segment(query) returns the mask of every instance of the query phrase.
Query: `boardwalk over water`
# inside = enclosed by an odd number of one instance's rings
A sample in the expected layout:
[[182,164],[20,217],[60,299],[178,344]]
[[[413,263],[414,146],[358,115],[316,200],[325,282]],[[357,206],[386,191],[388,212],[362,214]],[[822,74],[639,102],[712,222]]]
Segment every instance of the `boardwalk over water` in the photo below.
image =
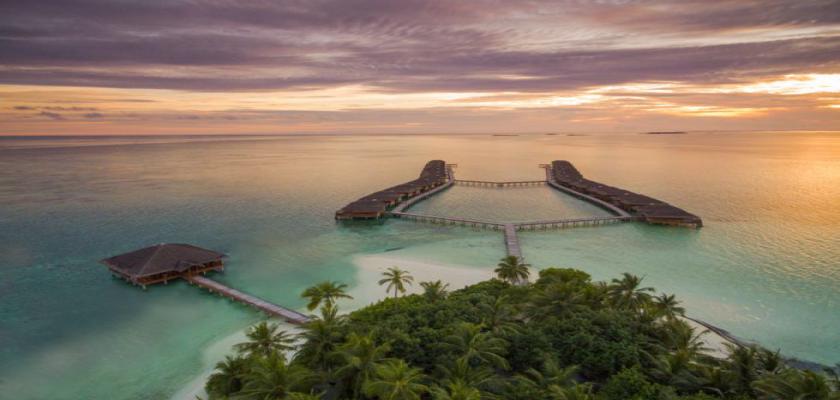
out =
[[[630,221],[635,219],[626,212],[600,200],[553,183],[550,168],[546,168],[546,180],[500,182],[496,181],[456,180],[451,166],[447,166],[448,179],[447,183],[435,189],[410,199],[402,203],[389,212],[390,216],[410,221],[448,226],[456,226],[471,227],[477,229],[487,229],[504,232],[507,255],[512,255],[522,258],[517,231],[532,230],[550,230],[603,225]],[[600,207],[613,214],[612,216],[529,221],[508,223],[456,217],[448,217],[413,213],[405,211],[410,207],[456,184],[459,185],[503,188],[547,185]]]
[[189,282],[236,301],[256,308],[266,313],[283,319],[290,323],[297,324],[303,324],[309,321],[310,317],[296,311],[283,307],[229,287],[211,279],[203,276],[183,277]]
[[504,227],[505,239],[506,251],[509,256],[514,256],[521,259],[522,255],[521,250],[519,244],[518,237],[516,233],[516,226],[513,224],[505,224]]
[[503,188],[518,187],[522,187],[541,186],[547,184],[547,182],[543,180],[525,181],[511,181],[507,182],[497,181],[489,181],[467,180],[453,180],[456,185],[488,187]]

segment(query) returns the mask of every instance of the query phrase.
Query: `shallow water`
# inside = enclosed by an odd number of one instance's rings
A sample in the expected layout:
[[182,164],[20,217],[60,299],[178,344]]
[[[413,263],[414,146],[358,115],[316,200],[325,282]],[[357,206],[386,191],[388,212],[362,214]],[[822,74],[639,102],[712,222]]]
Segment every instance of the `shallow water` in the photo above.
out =
[[[169,397],[187,385],[205,368],[206,349],[261,318],[256,312],[180,283],[140,290],[113,279],[96,260],[158,242],[186,242],[229,253],[227,272],[217,278],[245,291],[294,308],[304,305],[297,295],[307,286],[327,278],[357,285],[354,256],[391,250],[395,256],[490,269],[505,252],[500,233],[391,221],[384,224],[337,226],[331,214],[345,203],[372,191],[415,178],[426,159],[439,158],[458,163],[458,178],[489,180],[532,180],[544,177],[537,164],[557,159],[570,159],[587,177],[658,197],[700,215],[707,225],[699,231],[632,224],[521,234],[523,254],[534,267],[575,266],[605,280],[627,271],[646,276],[644,282],[681,297],[692,315],[791,355],[825,363],[840,362],[840,133],[761,133],[757,132],[677,135],[517,136],[357,136],[221,138],[56,138],[0,139],[0,392],[16,399],[155,399]],[[500,220],[531,220],[555,215],[580,216],[601,211],[542,187],[523,189],[454,188],[413,210]]]

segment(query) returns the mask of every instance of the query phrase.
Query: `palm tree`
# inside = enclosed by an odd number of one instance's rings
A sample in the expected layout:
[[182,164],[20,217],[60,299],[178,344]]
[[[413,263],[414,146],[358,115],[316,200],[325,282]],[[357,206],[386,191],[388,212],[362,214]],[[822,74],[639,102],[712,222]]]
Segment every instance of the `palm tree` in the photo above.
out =
[[758,364],[762,374],[776,374],[783,371],[785,366],[783,357],[780,355],[780,351],[778,350],[774,352],[766,349],[760,349],[756,355]]
[[650,301],[651,297],[650,292],[653,292],[654,289],[650,287],[640,287],[643,278],[627,273],[623,273],[622,279],[613,279],[611,284],[608,290],[608,294],[613,305],[633,310],[638,310]]
[[664,342],[669,350],[676,352],[685,350],[691,359],[709,350],[706,346],[702,338],[708,331],[697,332],[689,324],[682,320],[672,319],[666,321],[663,325],[665,332]]
[[726,370],[716,365],[697,364],[694,369],[698,384],[701,391],[708,393],[712,393],[720,397],[727,397],[735,393],[735,377]]
[[345,292],[347,285],[336,282],[325,281],[314,286],[307,288],[301,295],[301,297],[309,299],[307,307],[309,311],[316,309],[322,302],[326,305],[334,305],[336,300],[343,298],[352,299],[352,297]]
[[593,392],[592,385],[588,383],[580,384],[575,383],[568,387],[562,388],[558,386],[553,386],[549,388],[548,392],[551,399],[558,400],[593,400],[596,398]]
[[518,328],[515,322],[516,316],[516,311],[510,303],[509,297],[505,295],[501,295],[494,300],[492,304],[482,302],[477,305],[483,326],[487,327],[493,333],[499,335],[515,332]]
[[215,367],[215,371],[208,379],[205,386],[207,392],[213,397],[225,398],[241,390],[244,376],[249,372],[249,364],[247,359],[243,357],[235,357],[226,356],[224,360],[217,363]]
[[292,392],[307,392],[314,381],[314,375],[303,366],[295,364],[289,365],[283,356],[277,353],[273,353],[267,356],[258,356],[252,370],[246,375],[245,384],[241,392],[242,397],[249,399],[263,399],[267,400],[283,398]]
[[328,375],[333,365],[333,354],[342,341],[346,320],[344,316],[339,316],[337,307],[330,305],[325,305],[321,310],[322,316],[313,318],[302,326],[302,330],[298,336],[302,343],[296,355],[296,359],[319,369],[324,375]]
[[774,400],[800,399],[805,400],[833,400],[840,399],[840,392],[833,391],[823,375],[810,371],[802,371],[793,369],[789,369],[782,373],[775,375],[768,375],[757,381],[753,385],[755,391],[759,394],[761,399]]
[[572,386],[575,382],[574,377],[578,370],[577,366],[573,366],[561,368],[554,359],[549,358],[544,361],[542,372],[531,367],[525,371],[524,375],[520,375],[520,379],[529,384],[544,390],[549,390],[553,387],[558,388],[566,388]]
[[449,284],[444,284],[439,280],[433,282],[429,281],[425,282],[421,282],[420,284],[424,289],[424,295],[430,302],[434,302],[440,300],[445,299],[448,294],[447,288],[449,287]]
[[407,271],[399,269],[398,267],[391,267],[381,274],[385,277],[377,282],[380,285],[388,284],[385,292],[389,292],[393,289],[395,299],[398,295],[398,293],[405,293],[406,289],[405,285],[408,284],[409,286],[413,283],[413,278]]
[[683,316],[686,310],[682,307],[678,305],[681,303],[677,300],[675,295],[670,295],[663,293],[653,298],[654,309],[662,316],[671,319],[675,318],[677,316]]
[[729,355],[725,366],[726,372],[731,375],[734,389],[739,392],[753,396],[754,392],[751,386],[758,377],[757,370],[757,351],[755,347],[751,346],[742,346],[726,344],[729,351]]
[[449,384],[444,388],[437,386],[431,390],[433,400],[481,400],[482,396],[482,392],[462,381],[456,381]]
[[587,302],[580,290],[574,285],[566,283],[554,283],[534,293],[531,299],[528,311],[529,315],[538,320],[546,318],[550,316],[565,316],[574,312],[582,309],[586,306]]
[[443,365],[438,365],[438,374],[440,383],[447,386],[462,384],[472,387],[480,388],[491,382],[495,377],[494,372],[489,368],[483,365],[473,366],[464,358],[458,358],[452,364],[450,368]]
[[353,398],[356,399],[360,398],[361,390],[365,382],[369,380],[374,374],[378,365],[388,360],[387,354],[390,350],[390,346],[386,344],[377,346],[371,335],[363,336],[353,333],[348,336],[346,343],[339,347],[337,355],[343,359],[344,365],[337,370],[336,374],[349,380],[353,389]]
[[498,368],[505,369],[509,369],[509,365],[507,361],[503,356],[506,352],[506,348],[507,344],[505,340],[495,337],[490,332],[481,332],[481,326],[465,322],[456,325],[455,331],[450,335],[444,338],[445,344],[456,353],[467,363],[477,362],[491,365]]
[[364,384],[365,395],[374,396],[381,400],[419,400],[421,395],[429,391],[429,387],[421,383],[424,377],[420,369],[411,367],[402,360],[392,360],[384,364],[377,366],[375,376]]
[[501,260],[497,265],[497,267],[494,271],[499,279],[514,284],[519,284],[525,282],[527,282],[530,274],[529,270],[530,264],[523,263],[519,257],[510,255],[503,258]]
[[281,353],[293,349],[294,340],[286,331],[278,330],[279,326],[276,324],[269,324],[264,321],[248,329],[246,335],[249,341],[237,344],[233,347],[240,353],[250,356],[267,356],[276,353]]
[[287,400],[321,400],[321,396],[316,394],[312,394],[296,392],[293,392],[288,394],[285,398]]

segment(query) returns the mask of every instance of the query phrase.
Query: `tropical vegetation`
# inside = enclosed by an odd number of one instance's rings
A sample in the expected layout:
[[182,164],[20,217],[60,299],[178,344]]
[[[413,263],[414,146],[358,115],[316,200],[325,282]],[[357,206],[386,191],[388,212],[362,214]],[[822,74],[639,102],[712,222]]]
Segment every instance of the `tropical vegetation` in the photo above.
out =
[[407,272],[395,267],[386,271],[381,282],[390,297],[345,315],[338,312],[337,300],[347,297],[343,285],[330,281],[303,292],[319,312],[294,335],[283,331],[275,324],[261,323],[247,331],[247,341],[234,347],[237,352],[219,363],[205,385],[209,399],[358,399],[383,400],[410,399],[453,400],[505,399],[520,400],[700,400],[721,399],[744,400],[840,400],[840,381],[836,370],[815,371],[792,368],[779,352],[745,344],[731,344],[726,357],[710,355],[702,333],[691,328],[676,297],[643,285],[643,279],[627,273],[609,282],[594,282],[586,272],[551,267],[540,271],[536,280],[529,284],[529,266],[516,259],[502,259],[496,271],[499,277],[451,292],[443,281],[420,282],[421,293],[405,294],[413,280]]

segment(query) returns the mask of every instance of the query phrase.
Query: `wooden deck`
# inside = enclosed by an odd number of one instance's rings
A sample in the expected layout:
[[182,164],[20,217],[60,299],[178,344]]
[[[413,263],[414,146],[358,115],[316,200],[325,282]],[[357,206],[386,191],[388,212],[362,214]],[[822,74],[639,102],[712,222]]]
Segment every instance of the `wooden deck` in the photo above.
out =
[[458,185],[470,186],[489,187],[501,188],[522,187],[539,186],[547,184],[547,182],[543,180],[525,181],[508,181],[504,182],[498,181],[489,181],[467,180],[454,180],[454,183]]
[[[454,178],[452,165],[447,165],[448,182],[444,185],[405,201],[388,213],[390,216],[416,222],[427,223],[448,226],[459,226],[500,231],[504,233],[505,245],[507,254],[522,258],[522,254],[517,231],[564,229],[571,228],[603,225],[631,221],[636,219],[628,213],[610,204],[595,198],[558,185],[552,179],[550,165],[540,165],[546,169],[546,180],[500,182],[494,181],[459,180]],[[548,184],[554,188],[593,204],[604,209],[614,215],[603,217],[577,218],[504,223],[457,217],[447,217],[406,212],[408,208],[425,199],[447,189],[455,184],[459,185],[503,188],[535,186]]]
[[517,227],[513,224],[504,224],[505,241],[506,251],[509,256],[515,256],[521,259],[522,255],[517,234]]
[[453,225],[470,227],[486,229],[499,230],[503,228],[505,224],[494,222],[477,220],[455,217],[447,217],[401,212],[391,212],[392,215],[399,218],[412,221],[444,225]]
[[283,319],[290,323],[297,324],[303,324],[309,321],[310,317],[298,312],[272,303],[236,290],[204,276],[191,276],[189,277],[184,277],[188,282],[236,301],[256,308],[270,315],[278,317]]
[[630,221],[634,219],[632,216],[613,216],[609,217],[601,217],[581,218],[571,219],[549,220],[516,223],[516,230],[541,230],[562,229],[578,227],[595,226]]

